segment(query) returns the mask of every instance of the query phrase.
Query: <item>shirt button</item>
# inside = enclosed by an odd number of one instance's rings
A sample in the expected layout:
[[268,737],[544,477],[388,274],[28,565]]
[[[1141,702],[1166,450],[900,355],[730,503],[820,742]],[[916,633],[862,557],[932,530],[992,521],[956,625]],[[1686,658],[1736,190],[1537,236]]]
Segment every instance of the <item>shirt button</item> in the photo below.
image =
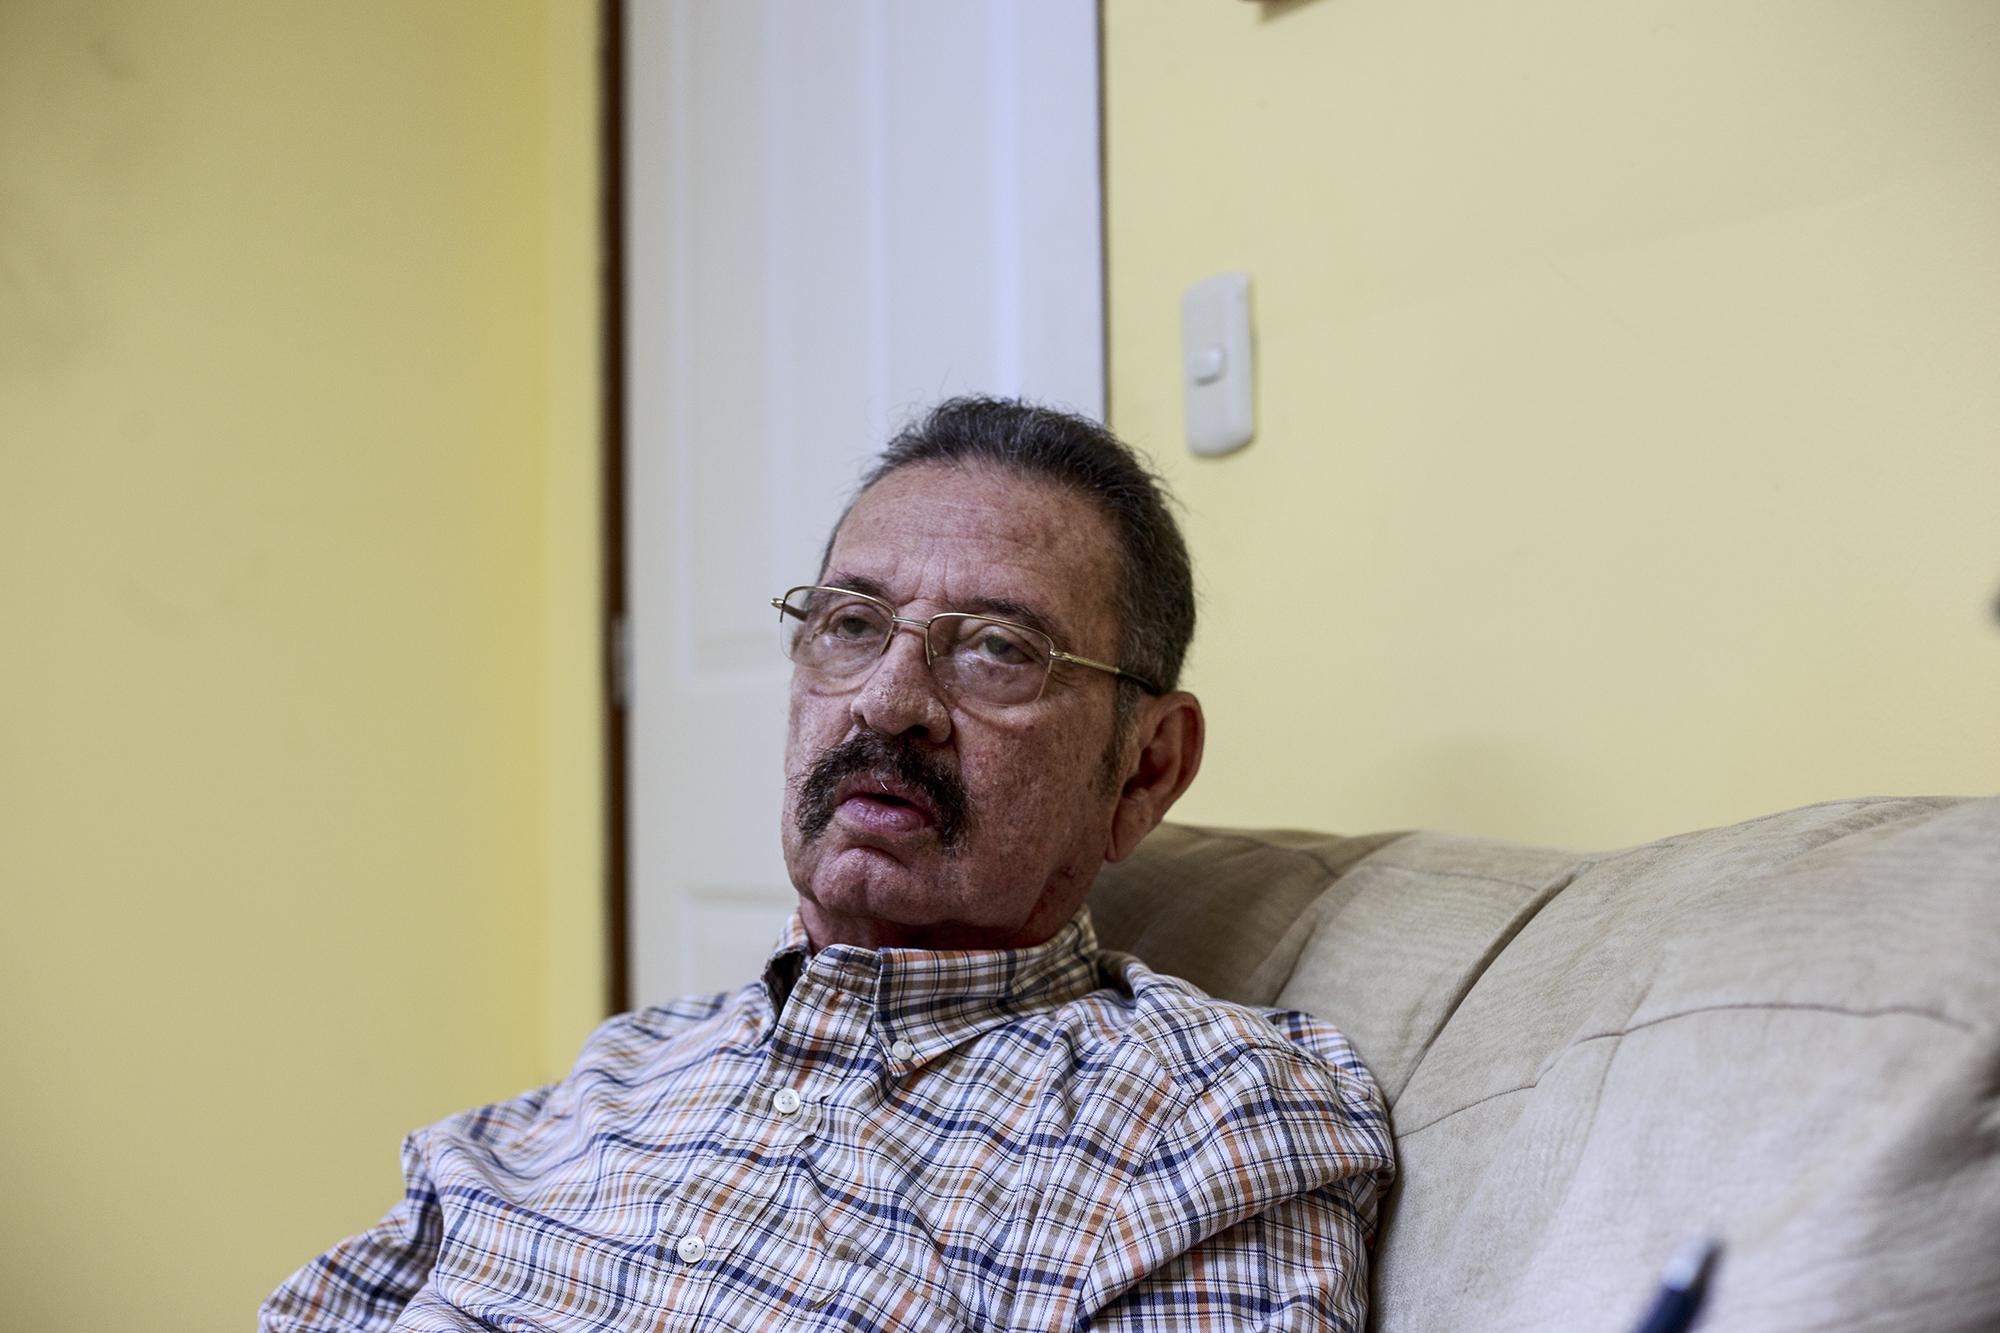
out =
[[890,1052],[893,1058],[899,1062],[908,1062],[915,1058],[916,1051],[912,1043],[905,1039],[898,1039],[891,1045]]
[[692,1264],[700,1262],[706,1254],[706,1245],[704,1240],[699,1234],[689,1233],[678,1240],[676,1247],[676,1252],[680,1259],[687,1263]]
[[799,1093],[793,1087],[779,1088],[772,1096],[772,1106],[777,1113],[783,1116],[789,1116],[800,1110],[801,1100]]

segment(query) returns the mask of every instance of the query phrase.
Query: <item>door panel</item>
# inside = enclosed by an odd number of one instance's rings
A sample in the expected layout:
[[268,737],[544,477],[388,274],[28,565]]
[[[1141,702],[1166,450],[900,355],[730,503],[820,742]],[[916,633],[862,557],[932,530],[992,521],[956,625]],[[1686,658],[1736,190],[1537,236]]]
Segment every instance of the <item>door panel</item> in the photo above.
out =
[[1023,394],[1102,417],[1104,395],[1096,12],[1088,0],[635,0],[627,14],[627,541],[631,998],[637,1003],[739,984],[753,975],[792,902],[777,841],[787,674],[768,597],[815,574],[824,539],[866,461],[907,416],[950,392]]

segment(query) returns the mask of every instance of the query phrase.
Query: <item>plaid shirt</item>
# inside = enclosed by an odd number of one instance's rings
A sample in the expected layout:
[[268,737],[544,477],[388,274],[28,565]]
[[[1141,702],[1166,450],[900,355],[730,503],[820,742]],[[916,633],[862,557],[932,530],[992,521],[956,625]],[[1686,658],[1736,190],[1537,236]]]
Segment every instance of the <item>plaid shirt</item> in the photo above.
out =
[[732,994],[646,1009],[605,1023],[563,1083],[421,1129],[404,1143],[405,1199],[383,1221],[300,1269],[262,1307],[265,1333],[317,1330],[1055,1329],[1362,1328],[1376,1199],[1394,1170],[1381,1095],[1340,1033],[1308,1017],[1221,1003],[1126,956],[1099,951],[1086,913],[1047,943],[1025,951],[945,953],[832,946],[813,955],[795,917],[762,980]]

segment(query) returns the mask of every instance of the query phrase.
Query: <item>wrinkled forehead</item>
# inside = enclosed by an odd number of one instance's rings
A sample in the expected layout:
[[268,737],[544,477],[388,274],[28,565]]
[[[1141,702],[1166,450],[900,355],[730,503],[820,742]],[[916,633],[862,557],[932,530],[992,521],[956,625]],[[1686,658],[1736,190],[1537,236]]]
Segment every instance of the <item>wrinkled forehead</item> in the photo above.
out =
[[1109,650],[1116,642],[1115,593],[1119,560],[1111,524],[1089,500],[1051,481],[991,465],[922,463],[889,472],[855,500],[831,538],[820,580],[875,594],[900,607],[919,606],[925,613],[964,609],[1024,620],[1055,635],[1067,647]]

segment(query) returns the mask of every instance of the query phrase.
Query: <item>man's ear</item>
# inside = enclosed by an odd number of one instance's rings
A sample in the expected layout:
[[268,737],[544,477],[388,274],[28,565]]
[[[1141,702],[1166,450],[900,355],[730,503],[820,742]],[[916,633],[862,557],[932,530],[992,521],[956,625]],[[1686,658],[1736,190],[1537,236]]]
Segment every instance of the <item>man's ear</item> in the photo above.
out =
[[1106,861],[1116,862],[1127,857],[1163,818],[1194,778],[1201,764],[1205,731],[1204,716],[1196,696],[1183,690],[1145,701],[1135,719],[1132,758],[1113,813]]

